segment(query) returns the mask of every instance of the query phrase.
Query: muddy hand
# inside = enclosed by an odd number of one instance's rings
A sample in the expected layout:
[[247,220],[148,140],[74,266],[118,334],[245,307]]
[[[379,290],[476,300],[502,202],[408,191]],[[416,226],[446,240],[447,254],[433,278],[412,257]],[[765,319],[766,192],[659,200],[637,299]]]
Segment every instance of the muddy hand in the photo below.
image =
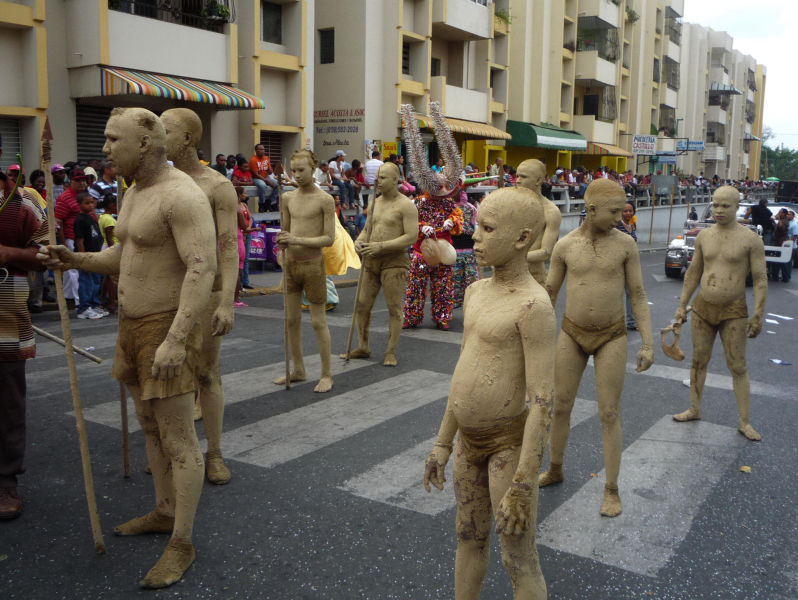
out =
[[451,451],[447,448],[436,446],[426,459],[423,481],[426,492],[430,492],[430,483],[438,489],[443,491],[443,484],[446,480],[445,475],[445,467],[450,455]]
[[47,268],[61,270],[66,270],[71,269],[73,254],[65,245],[51,245],[49,246],[41,246],[38,251],[36,256],[38,260],[44,264]]
[[763,325],[762,316],[758,315],[753,315],[749,320],[747,326],[747,335],[749,338],[753,338],[757,336],[761,332]]
[[530,484],[513,482],[504,495],[499,505],[496,515],[496,530],[498,534],[513,535],[519,535],[528,529],[531,515],[531,499],[532,489]]
[[645,346],[642,346],[637,355],[637,363],[636,372],[641,372],[645,371],[651,367],[654,361],[654,354],[653,349]]
[[167,338],[158,348],[155,354],[152,369],[152,375],[157,380],[168,380],[179,376],[186,358],[186,350],[183,344],[172,342]]

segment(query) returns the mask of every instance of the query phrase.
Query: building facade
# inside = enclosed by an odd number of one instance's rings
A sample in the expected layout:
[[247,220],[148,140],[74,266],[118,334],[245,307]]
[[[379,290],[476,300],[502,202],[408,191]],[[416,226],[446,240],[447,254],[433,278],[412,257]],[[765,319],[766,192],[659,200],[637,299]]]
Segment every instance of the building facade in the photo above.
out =
[[316,1],[316,55],[314,95],[314,148],[320,159],[330,158],[338,149],[346,151],[348,160],[366,158],[374,147],[388,154],[401,151],[401,104],[413,104],[433,161],[437,155],[428,114],[429,101],[438,101],[466,159],[485,166],[502,148],[504,140],[510,137],[505,131],[510,60],[509,28],[510,0],[340,0],[335,2]]

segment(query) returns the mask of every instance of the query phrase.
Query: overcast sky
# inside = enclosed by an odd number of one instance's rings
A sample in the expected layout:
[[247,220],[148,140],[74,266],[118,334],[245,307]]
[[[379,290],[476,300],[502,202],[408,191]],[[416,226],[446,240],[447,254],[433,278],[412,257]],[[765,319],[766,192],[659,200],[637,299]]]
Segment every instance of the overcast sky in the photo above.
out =
[[[770,146],[783,145],[798,151],[798,74],[794,68],[798,46],[798,0],[685,0],[684,20],[729,33],[733,38],[733,48],[753,57],[767,68],[767,79],[765,95],[764,126],[770,126],[776,135],[768,142]],[[736,87],[743,89],[739,82],[735,82]]]

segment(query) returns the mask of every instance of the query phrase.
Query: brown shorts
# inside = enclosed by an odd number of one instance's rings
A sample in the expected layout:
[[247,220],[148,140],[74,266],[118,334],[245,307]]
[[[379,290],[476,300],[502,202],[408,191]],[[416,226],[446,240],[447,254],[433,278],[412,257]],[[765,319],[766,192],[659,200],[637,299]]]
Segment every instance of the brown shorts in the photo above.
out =
[[565,315],[562,322],[562,331],[572,338],[582,351],[589,356],[595,354],[599,349],[612,340],[618,337],[626,335],[626,330],[625,319],[621,318],[617,323],[604,328],[590,328],[578,325],[573,322]]
[[701,319],[713,326],[717,327],[723,321],[742,318],[748,318],[748,313],[746,301],[744,296],[731,302],[723,304],[714,304],[705,300],[700,291],[692,302],[692,312]]
[[284,270],[284,275],[286,279],[288,293],[300,293],[304,291],[310,303],[315,304],[325,304],[327,296],[326,275],[323,254],[307,260],[290,259]]
[[111,376],[124,384],[139,387],[142,400],[172,397],[196,391],[197,387],[195,378],[202,339],[200,323],[196,324],[189,335],[186,344],[186,359],[179,376],[168,380],[157,380],[153,378],[152,368],[156,351],[167,335],[177,312],[172,311],[150,315],[136,319],[126,318],[120,310],[118,336]]
[[484,464],[490,456],[501,451],[518,448],[522,445],[528,410],[525,410],[517,416],[502,419],[495,425],[483,428],[473,427],[459,427],[458,434],[458,443],[462,450],[467,461],[472,464],[479,465]]

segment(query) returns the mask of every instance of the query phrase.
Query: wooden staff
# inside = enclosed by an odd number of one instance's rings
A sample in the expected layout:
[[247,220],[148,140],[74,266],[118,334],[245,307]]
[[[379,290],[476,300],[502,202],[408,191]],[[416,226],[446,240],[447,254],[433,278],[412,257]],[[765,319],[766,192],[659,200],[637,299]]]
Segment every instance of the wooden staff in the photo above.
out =
[[654,209],[656,202],[656,198],[657,186],[655,182],[652,186],[653,190],[653,195],[650,201],[650,212],[651,210],[650,219],[650,224],[649,239],[648,244],[651,245],[652,241],[653,229],[654,213],[655,213]]
[[670,243],[671,225],[672,217],[674,202],[674,193],[675,185],[671,185],[670,204],[669,216],[667,236],[666,239],[666,243]]
[[[66,348],[64,340],[36,326],[32,326],[35,333]],[[102,364],[102,359],[99,357],[79,347],[72,347],[74,352],[87,358],[98,364]]]
[[[286,249],[280,249],[280,257],[282,265],[282,291],[284,302],[284,348],[285,370],[285,389],[290,391],[290,365],[288,321],[287,306],[287,266]],[[285,217],[285,208],[282,196],[282,177],[284,170],[281,161],[273,168],[273,173],[277,176],[278,186],[278,196],[281,231],[285,231],[284,226],[286,222]]]
[[[352,340],[357,316],[356,312],[359,300],[359,297],[362,285],[363,274],[365,270],[365,256],[361,260],[361,265],[356,290],[355,301],[352,318],[348,334],[345,360],[347,363],[350,359]],[[376,189],[367,217],[366,228],[366,241],[371,243],[371,236],[373,224],[373,215],[377,201]]]
[[[69,371],[70,385],[81,456],[85,491],[89,512],[90,522],[96,550],[99,554],[105,553],[105,549],[96,501],[87,436],[78,386],[77,375],[73,349],[70,321],[63,289],[62,270],[54,269],[54,277],[67,362]],[[53,193],[52,175],[50,169],[51,140],[53,139],[49,118],[45,117],[45,123],[42,133],[42,166],[45,173],[48,200],[47,205],[49,238],[52,245],[55,241],[55,213]]]
[[[125,384],[119,381],[121,421],[122,448],[123,456],[123,474],[124,478],[130,478],[129,440],[129,426],[128,421],[127,398]],[[121,213],[122,202],[124,194],[124,179],[121,177],[117,177],[117,216]]]

